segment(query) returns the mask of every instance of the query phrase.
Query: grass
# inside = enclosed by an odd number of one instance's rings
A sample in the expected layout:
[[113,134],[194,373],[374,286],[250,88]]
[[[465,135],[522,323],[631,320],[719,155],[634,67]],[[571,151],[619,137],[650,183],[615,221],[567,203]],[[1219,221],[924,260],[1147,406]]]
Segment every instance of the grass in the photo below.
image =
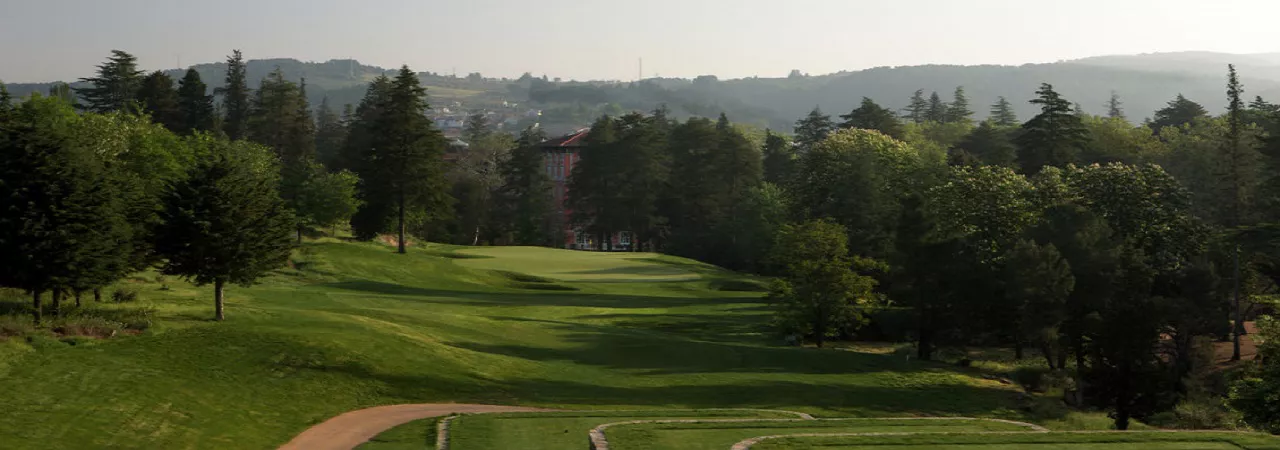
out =
[[618,450],[723,450],[742,440],[759,436],[816,433],[925,432],[973,432],[994,431],[1023,432],[1032,430],[1024,426],[990,421],[964,420],[896,420],[853,419],[845,420],[800,421],[790,422],[757,422],[637,424],[609,428],[606,433],[612,447]]
[[752,450],[999,450],[1029,449],[1034,450],[1211,450],[1225,449],[1270,450],[1280,449],[1280,440],[1270,436],[1257,434],[1211,433],[1128,432],[1087,434],[1071,433],[1037,433],[986,435],[945,435],[830,437],[799,437],[765,441],[753,446]]
[[586,447],[588,432],[600,424],[639,420],[737,418],[792,418],[796,416],[779,412],[718,410],[686,411],[669,410],[665,411],[640,411],[545,413],[485,414],[464,416],[454,420],[451,426],[450,436],[453,448],[461,450],[472,449],[492,449],[557,450]]
[[[526,405],[566,409],[769,408],[797,410],[829,416],[976,415],[1023,419],[1014,387],[982,378],[980,371],[860,352],[783,347],[767,329],[769,311],[757,292],[720,289],[759,282],[692,261],[651,254],[607,254],[533,248],[476,248],[430,245],[400,256],[384,245],[324,239],[307,243],[285,268],[252,288],[228,287],[227,322],[211,322],[212,289],[144,273],[120,283],[141,293],[134,303],[91,305],[126,318],[147,310],[149,325],[141,334],[121,333],[111,338],[66,342],[41,330],[0,339],[0,429],[5,448],[77,449],[92,448],[265,448],[277,446],[312,425],[351,409],[395,403],[454,402]],[[0,314],[22,315],[26,299],[0,300]],[[576,290],[540,290],[529,285],[555,285]]]
[[383,432],[367,442],[357,447],[356,450],[418,450],[435,449],[437,437],[437,426],[440,418],[430,418],[406,423]]

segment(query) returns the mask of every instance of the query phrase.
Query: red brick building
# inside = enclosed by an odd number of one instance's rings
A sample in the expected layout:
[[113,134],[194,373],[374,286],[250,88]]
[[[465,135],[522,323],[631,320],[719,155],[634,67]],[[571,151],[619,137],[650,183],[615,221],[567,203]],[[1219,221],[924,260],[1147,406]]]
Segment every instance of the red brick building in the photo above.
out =
[[[553,203],[556,207],[563,240],[563,248],[578,249],[602,249],[596,237],[575,228],[571,224],[572,211],[566,206],[566,195],[568,191],[568,181],[574,165],[579,161],[589,129],[582,129],[561,137],[551,139],[540,144],[544,157],[544,163],[548,177],[552,180]],[[631,248],[631,236],[629,232],[620,232],[611,237],[612,242],[607,249],[625,251]]]

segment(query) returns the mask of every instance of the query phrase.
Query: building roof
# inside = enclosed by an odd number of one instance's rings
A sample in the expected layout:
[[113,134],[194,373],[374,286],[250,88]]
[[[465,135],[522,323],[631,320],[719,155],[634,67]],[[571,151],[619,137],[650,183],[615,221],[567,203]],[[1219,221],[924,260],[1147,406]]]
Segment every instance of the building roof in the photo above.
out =
[[545,141],[538,146],[542,148],[576,148],[584,146],[583,141],[591,129],[585,128],[561,137],[555,138]]

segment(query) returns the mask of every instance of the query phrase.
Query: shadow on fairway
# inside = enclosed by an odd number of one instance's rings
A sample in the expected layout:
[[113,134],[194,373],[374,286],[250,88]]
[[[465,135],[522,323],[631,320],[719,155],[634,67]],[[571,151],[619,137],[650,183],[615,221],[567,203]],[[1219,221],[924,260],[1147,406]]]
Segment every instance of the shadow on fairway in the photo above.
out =
[[421,297],[430,297],[405,300],[435,303],[462,304],[477,306],[541,306],[631,309],[646,308],[671,308],[691,306],[742,304],[759,302],[759,298],[750,296],[705,298],[687,297],[665,297],[578,293],[570,291],[550,291],[535,289],[507,292],[447,290],[407,286],[398,284],[364,280],[351,280],[320,285],[322,287],[383,295]]

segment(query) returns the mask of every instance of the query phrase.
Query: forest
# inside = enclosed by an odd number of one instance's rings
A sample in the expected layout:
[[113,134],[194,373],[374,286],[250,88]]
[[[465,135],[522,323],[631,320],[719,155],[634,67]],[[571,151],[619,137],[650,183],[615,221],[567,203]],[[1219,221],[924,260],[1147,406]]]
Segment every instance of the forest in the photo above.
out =
[[[772,279],[766,296],[775,312],[772,332],[790,342],[822,346],[855,338],[914,341],[917,359],[928,360],[947,347],[1000,346],[1013,348],[1019,358],[1043,358],[1050,369],[1043,382],[1066,385],[1070,404],[1110,411],[1118,430],[1135,421],[1164,421],[1192,427],[1228,427],[1238,422],[1275,433],[1280,427],[1273,400],[1280,392],[1279,326],[1270,317],[1280,277],[1280,107],[1259,96],[1248,97],[1234,65],[1222,68],[1223,112],[1215,114],[1177,92],[1138,126],[1120,94],[1110,93],[1105,113],[1095,116],[1047,83],[1035,89],[1029,118],[1002,96],[988,106],[971,101],[964,85],[941,95],[918,88],[898,111],[863,96],[847,114],[830,115],[815,107],[790,130],[750,137],[725,114],[679,120],[664,106],[594,119],[562,205],[556,205],[540,144],[548,137],[534,126],[510,136],[474,115],[462,137],[471,146],[459,153],[427,119],[429,92],[410,68],[371,77],[357,106],[337,109],[324,97],[313,109],[306,84],[272,70],[252,89],[241,52],[228,56],[219,88],[210,89],[201,70],[189,69],[177,80],[167,72],[142,72],[132,54],[116,50],[91,78],[17,98],[0,91],[0,285],[29,293],[34,323],[89,294],[147,267],[214,287],[215,318],[222,319],[225,286],[251,284],[284,263],[305,236],[349,231],[356,240],[388,239],[403,254],[414,240],[481,245],[558,245],[566,208],[571,227],[602,237],[629,231],[637,249],[683,256]],[[1233,342],[1237,360],[1246,322],[1258,323],[1259,358],[1219,371],[1206,353],[1217,342]]]

